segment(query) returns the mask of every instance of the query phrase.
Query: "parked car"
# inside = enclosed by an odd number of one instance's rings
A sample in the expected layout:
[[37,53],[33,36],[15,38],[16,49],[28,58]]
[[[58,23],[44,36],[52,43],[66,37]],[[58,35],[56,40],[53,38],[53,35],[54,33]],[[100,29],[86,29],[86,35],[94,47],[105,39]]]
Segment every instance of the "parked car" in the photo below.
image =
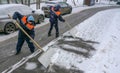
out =
[[72,12],[72,6],[65,2],[52,1],[48,1],[44,3],[46,4],[43,6],[42,7],[43,12],[44,10],[45,17],[49,17],[50,16],[49,12],[50,14],[50,6],[54,6],[59,5],[61,6],[61,9],[60,10],[62,15],[69,14]]
[[120,0],[118,0],[116,4],[119,5],[120,5]]
[[29,16],[29,15],[33,15],[33,16],[35,19],[35,23],[39,23],[43,21],[44,21],[44,14],[42,14],[39,12],[33,10],[29,7],[25,5],[19,4],[7,4],[3,5],[0,5],[0,31],[1,31],[8,34],[13,33],[15,30],[16,32],[17,27],[18,28],[13,21],[13,20],[8,17],[8,15],[9,13],[12,17],[13,15],[13,13],[17,11],[18,12],[19,12],[24,15]]

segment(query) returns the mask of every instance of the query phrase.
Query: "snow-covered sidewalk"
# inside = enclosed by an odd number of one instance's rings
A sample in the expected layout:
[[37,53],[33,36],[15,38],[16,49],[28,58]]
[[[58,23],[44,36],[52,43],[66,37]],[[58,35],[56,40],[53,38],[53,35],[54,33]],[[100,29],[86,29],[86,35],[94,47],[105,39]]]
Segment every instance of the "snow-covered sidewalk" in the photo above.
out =
[[[57,73],[57,71],[64,69],[64,72],[70,72],[83,73],[83,72],[88,73],[119,73],[120,71],[120,63],[119,65],[120,59],[120,55],[119,57],[120,49],[119,51],[120,45],[119,47],[120,39],[120,27],[119,23],[120,23],[119,19],[120,13],[119,14],[120,9],[112,9],[110,10],[102,11],[96,14],[90,18],[86,20],[82,23],[75,27],[69,32],[72,32],[76,37],[80,37],[75,39],[71,38],[73,37],[68,37],[65,35],[69,35],[67,31],[64,35],[67,37],[63,37],[59,40],[53,44],[49,43],[47,46],[53,45],[52,46],[52,49],[57,48],[56,52],[52,58],[51,59],[51,71]],[[55,46],[54,48],[53,46],[54,44]],[[65,70],[69,70],[67,71],[66,71]]]

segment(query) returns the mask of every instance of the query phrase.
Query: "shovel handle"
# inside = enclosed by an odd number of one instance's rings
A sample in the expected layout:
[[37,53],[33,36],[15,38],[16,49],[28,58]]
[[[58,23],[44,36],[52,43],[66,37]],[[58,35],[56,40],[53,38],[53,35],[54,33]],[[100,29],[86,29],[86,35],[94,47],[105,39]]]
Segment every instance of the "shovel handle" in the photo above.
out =
[[[67,22],[65,22],[71,30],[72,26]],[[74,36],[70,31],[70,35],[71,34],[73,38],[75,38],[75,34]]]
[[65,22],[71,30],[72,26],[67,22]]
[[[15,23],[21,31],[25,34],[26,34],[27,37],[31,39],[30,40],[41,50],[44,51],[34,39],[33,41],[33,38],[21,27],[17,21],[15,21]],[[12,19],[12,18],[8,13],[9,18]]]

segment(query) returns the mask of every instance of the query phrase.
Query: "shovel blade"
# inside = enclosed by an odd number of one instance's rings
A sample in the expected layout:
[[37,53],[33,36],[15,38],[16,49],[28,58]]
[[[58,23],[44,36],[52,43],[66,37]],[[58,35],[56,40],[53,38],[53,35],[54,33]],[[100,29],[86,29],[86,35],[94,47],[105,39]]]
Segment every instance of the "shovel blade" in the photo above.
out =
[[55,53],[57,49],[55,48],[49,48],[49,50],[48,50],[41,55],[38,59],[39,62],[46,68],[50,65],[51,61],[51,58]]

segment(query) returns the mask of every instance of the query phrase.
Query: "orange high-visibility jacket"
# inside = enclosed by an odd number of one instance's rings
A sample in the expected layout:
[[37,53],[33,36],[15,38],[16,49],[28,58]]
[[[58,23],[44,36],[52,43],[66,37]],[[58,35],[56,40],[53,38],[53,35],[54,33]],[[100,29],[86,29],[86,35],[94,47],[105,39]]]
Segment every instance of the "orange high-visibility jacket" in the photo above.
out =
[[54,7],[52,7],[51,10],[58,16],[62,13],[59,11],[54,11]]
[[28,29],[31,30],[35,27],[34,25],[28,22],[27,21],[27,16],[23,16],[21,20],[22,20],[23,24],[25,24]]
[[58,17],[61,13],[60,11],[56,11],[55,13]]

